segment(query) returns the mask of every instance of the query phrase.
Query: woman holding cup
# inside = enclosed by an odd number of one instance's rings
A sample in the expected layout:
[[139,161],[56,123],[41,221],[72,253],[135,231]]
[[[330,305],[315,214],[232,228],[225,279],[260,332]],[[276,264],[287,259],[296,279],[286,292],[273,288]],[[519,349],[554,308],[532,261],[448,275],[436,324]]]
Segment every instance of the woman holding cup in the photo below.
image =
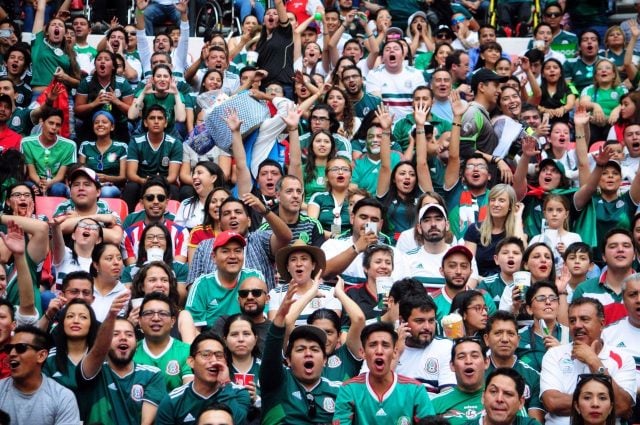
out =
[[261,364],[260,355],[260,351],[257,343],[258,339],[254,324],[250,317],[240,314],[235,314],[228,317],[223,326],[223,335],[225,342],[225,353],[231,379],[238,385],[242,386],[249,392],[253,406],[250,410],[249,417],[249,421],[252,417],[259,418],[260,412],[256,404],[259,399],[259,383],[257,379]]
[[480,336],[485,330],[488,318],[488,308],[485,302],[483,294],[479,291],[475,290],[467,290],[457,294],[453,299],[451,305],[450,314],[457,313],[462,317],[464,328],[464,336]]

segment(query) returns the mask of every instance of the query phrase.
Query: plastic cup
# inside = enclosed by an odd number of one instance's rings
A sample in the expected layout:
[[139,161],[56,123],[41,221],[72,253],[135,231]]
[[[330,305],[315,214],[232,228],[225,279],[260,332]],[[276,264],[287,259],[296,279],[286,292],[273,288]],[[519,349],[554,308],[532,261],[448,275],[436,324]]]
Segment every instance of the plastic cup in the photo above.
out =
[[258,59],[259,55],[257,52],[253,51],[249,51],[246,55],[247,61],[247,66],[250,66],[255,67],[257,64]]
[[142,297],[138,298],[135,298],[131,300],[132,307],[133,309],[138,308],[141,306],[143,299]]
[[525,294],[526,288],[531,285],[531,273],[526,271],[518,271],[513,274],[513,281],[515,286],[517,286],[520,291],[520,298],[523,299],[525,298]]
[[393,284],[393,279],[389,276],[381,276],[376,278],[376,290],[378,298],[378,304],[376,308],[381,312],[384,308],[384,298],[387,297]]
[[442,326],[446,337],[453,340],[454,339],[461,338],[465,336],[465,332],[463,320],[462,316],[456,313],[451,313],[451,314],[444,316],[441,321]]

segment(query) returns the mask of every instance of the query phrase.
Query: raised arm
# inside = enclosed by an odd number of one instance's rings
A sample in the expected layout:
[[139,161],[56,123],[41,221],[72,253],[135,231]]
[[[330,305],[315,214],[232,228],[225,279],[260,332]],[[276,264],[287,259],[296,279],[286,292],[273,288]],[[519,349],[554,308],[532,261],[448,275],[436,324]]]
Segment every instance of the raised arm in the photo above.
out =
[[448,162],[445,170],[444,187],[446,189],[451,189],[457,182],[460,177],[460,170],[461,166],[460,159],[460,138],[462,117],[468,107],[460,98],[459,92],[456,90],[452,90],[450,96],[454,118],[452,123],[452,127],[449,147],[448,150]]
[[588,132],[590,116],[583,107],[579,107],[574,115],[575,133],[575,151],[578,162],[579,184],[581,186],[587,183],[591,172],[588,155]]
[[[380,104],[375,112],[375,114],[379,121],[379,124],[382,130],[380,146],[380,167],[376,191],[376,195],[379,197],[386,195],[389,189],[391,172],[391,136],[391,128],[393,121],[392,117],[387,106]],[[368,139],[370,137],[368,132],[367,137]]]
[[243,194],[241,197],[242,201],[251,208],[263,216],[272,231],[272,235],[270,237],[270,247],[272,255],[275,256],[278,250],[288,245],[293,236],[290,228],[278,215],[266,206],[263,202],[250,192],[238,192]]
[[538,105],[541,99],[542,94],[541,89],[538,83],[536,78],[531,69],[529,59],[525,56],[520,56],[520,66],[527,76],[527,80],[530,84],[532,91],[532,96],[526,101],[533,105]]
[[350,319],[351,323],[347,335],[346,344],[350,352],[355,356],[359,356],[362,345],[360,338],[360,335],[366,323],[366,318],[362,310],[356,302],[348,296],[346,294],[344,290],[344,280],[340,277],[338,277],[334,292],[335,297],[340,301],[343,307],[343,311]]
[[17,278],[19,297],[19,306],[18,310],[21,315],[30,316],[37,316],[38,312],[35,307],[35,301],[34,284],[25,254],[26,250],[26,242],[23,230],[14,221],[10,220],[7,223],[7,233],[0,233],[3,242],[12,253],[17,271]]
[[36,5],[36,9],[32,29],[32,34],[37,34],[44,29],[45,12],[47,1],[45,0],[37,0]]
[[240,131],[240,127],[242,123],[238,117],[237,112],[233,110],[228,112],[225,120],[232,133],[232,152],[236,162],[237,182],[238,193],[241,194],[250,193],[252,188],[252,178],[248,166],[247,167],[246,153]]
[[630,40],[627,46],[628,46],[625,52],[624,61],[623,65],[626,73],[630,81],[633,81],[638,72],[638,69],[633,62],[634,50],[633,48],[636,44],[640,35],[640,29],[635,18],[628,20],[629,26],[631,33]]
[[537,139],[530,137],[526,137],[522,143],[522,155],[516,167],[514,178],[513,187],[516,193],[517,200],[520,201],[526,196],[527,190],[527,175],[529,163],[531,158],[539,154],[537,150]]
[[304,183],[302,167],[302,154],[299,139],[299,130],[298,126],[300,118],[302,112],[297,105],[293,105],[289,108],[287,116],[283,117],[282,118],[286,125],[288,133],[289,145],[289,166],[288,170],[289,174],[294,176]]
[[131,294],[128,290],[125,290],[114,299],[105,319],[100,326],[94,344],[87,354],[83,359],[80,364],[82,376],[87,379],[91,379],[95,377],[99,371],[110,349],[113,336],[116,318],[121,310],[128,304]]
[[42,262],[45,258],[49,251],[49,227],[46,222],[28,217],[4,215],[0,215],[0,224],[3,222],[11,221],[19,226],[29,237],[29,241],[27,244],[27,251],[31,259],[36,263]]
[[610,147],[606,146],[604,148],[600,148],[599,152],[595,155],[596,167],[592,172],[587,180],[574,195],[574,207],[579,211],[589,204],[598,187],[602,172],[607,163],[611,158],[612,153]]
[[416,138],[415,142],[416,148],[416,160],[417,182],[419,188],[422,192],[433,191],[433,185],[429,168],[427,164],[428,151],[427,147],[428,143],[426,137],[424,127],[426,123],[430,108],[429,108],[421,101],[414,110],[414,117],[416,124]]
[[281,26],[285,26],[289,25],[289,19],[284,2],[284,0],[275,0],[275,4],[278,15],[279,23]]

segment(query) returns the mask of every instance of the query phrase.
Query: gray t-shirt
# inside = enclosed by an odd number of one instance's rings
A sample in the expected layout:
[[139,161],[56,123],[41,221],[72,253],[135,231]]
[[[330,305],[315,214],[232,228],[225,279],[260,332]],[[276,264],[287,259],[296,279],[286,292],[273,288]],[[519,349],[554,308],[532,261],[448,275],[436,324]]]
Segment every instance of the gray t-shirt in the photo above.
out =
[[79,409],[74,394],[69,390],[43,374],[43,380],[41,386],[37,391],[31,394],[24,394],[15,388],[11,377],[0,380],[0,408],[9,414],[12,425],[80,425]]

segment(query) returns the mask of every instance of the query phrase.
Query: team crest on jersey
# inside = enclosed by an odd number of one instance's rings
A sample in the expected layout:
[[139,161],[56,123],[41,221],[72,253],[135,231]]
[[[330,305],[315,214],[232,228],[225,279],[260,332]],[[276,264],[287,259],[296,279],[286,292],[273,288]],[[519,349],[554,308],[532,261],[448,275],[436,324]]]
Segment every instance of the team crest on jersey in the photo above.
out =
[[176,360],[173,360],[169,361],[166,367],[166,373],[171,376],[174,376],[179,374],[180,370],[179,364]]
[[163,156],[161,163],[163,167],[165,167],[169,166],[169,157],[165,156],[164,158]]
[[529,399],[531,397],[531,393],[530,388],[528,384],[525,384],[525,387],[523,395],[525,399]]
[[325,397],[323,401],[323,408],[326,412],[331,413],[333,413],[335,410],[335,402],[332,398],[326,397]]
[[439,363],[437,359],[438,358],[429,358],[426,363],[425,366],[425,371],[430,374],[437,374],[439,370]]
[[474,405],[474,407],[470,407],[466,409],[465,415],[469,420],[473,419],[478,415],[478,411],[477,410]]
[[144,395],[144,389],[142,385],[138,384],[134,384],[131,389],[131,397],[134,401],[138,402],[143,400],[142,399]]
[[335,355],[332,355],[328,360],[328,367],[332,368],[336,368],[340,366],[342,363],[339,357]]
[[21,121],[20,117],[16,116],[12,118],[11,123],[14,127],[20,126],[21,125]]
[[396,423],[396,425],[407,425],[411,424],[411,422],[409,418],[405,416],[400,416],[402,417],[399,417]]
[[107,156],[107,161],[110,162],[115,162],[117,159],[117,155],[114,151]]
[[18,93],[15,99],[15,102],[19,104],[23,102],[24,100],[24,95],[22,93]]

